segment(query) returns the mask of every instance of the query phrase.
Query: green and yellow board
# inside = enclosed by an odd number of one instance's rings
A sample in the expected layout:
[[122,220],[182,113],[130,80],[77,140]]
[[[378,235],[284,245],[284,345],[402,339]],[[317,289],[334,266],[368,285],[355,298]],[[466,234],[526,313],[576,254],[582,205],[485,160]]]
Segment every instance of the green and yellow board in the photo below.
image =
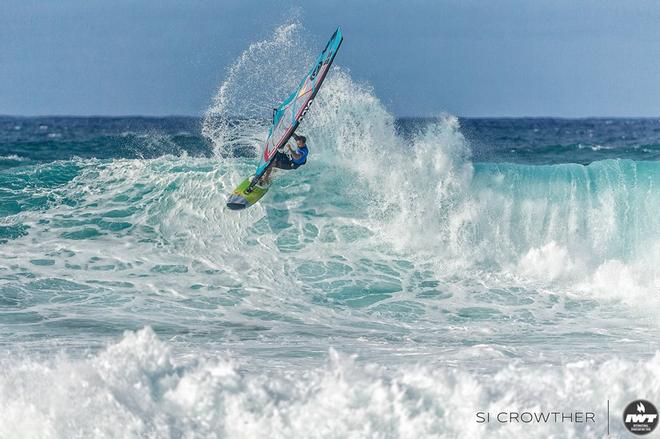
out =
[[235,188],[233,192],[229,197],[226,204],[229,209],[236,210],[244,209],[251,206],[261,199],[267,192],[270,186],[262,186],[254,185],[248,193],[248,189],[254,176],[251,176],[245,180]]

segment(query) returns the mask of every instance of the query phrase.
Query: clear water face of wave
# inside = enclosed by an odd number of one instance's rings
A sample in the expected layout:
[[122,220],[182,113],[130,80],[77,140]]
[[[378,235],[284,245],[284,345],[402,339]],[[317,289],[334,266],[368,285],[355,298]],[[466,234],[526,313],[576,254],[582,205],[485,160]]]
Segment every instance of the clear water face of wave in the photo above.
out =
[[[344,69],[334,68],[300,130],[310,138],[311,159],[300,171],[282,173],[264,201],[241,213],[224,209],[226,194],[256,167],[253,156],[267,129],[268,105],[284,97],[312,54],[298,24],[277,28],[271,40],[255,43],[233,65],[205,119],[2,119],[0,187],[0,437],[520,437],[602,437],[607,433],[606,404],[610,400],[612,437],[626,434],[619,415],[628,402],[641,397],[660,403],[660,355],[656,355],[660,301],[660,165],[656,161],[660,143],[660,122],[653,120],[458,120],[450,115],[428,120],[395,120],[368,86],[355,83]],[[476,411],[535,410],[596,412],[596,424],[477,424]],[[276,52],[280,54],[282,76],[259,71]],[[258,82],[263,97],[246,92]]]

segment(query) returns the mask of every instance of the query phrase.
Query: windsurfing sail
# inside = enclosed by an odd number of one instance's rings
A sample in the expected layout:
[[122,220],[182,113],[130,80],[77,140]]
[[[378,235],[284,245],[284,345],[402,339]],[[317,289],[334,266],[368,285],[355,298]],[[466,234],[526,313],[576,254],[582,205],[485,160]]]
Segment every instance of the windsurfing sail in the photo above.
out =
[[272,125],[262,153],[260,163],[250,187],[254,185],[270,165],[278,149],[282,147],[291,137],[309,109],[326,76],[343,39],[340,27],[338,27],[330,39],[310,70],[300,83],[296,90],[274,111]]

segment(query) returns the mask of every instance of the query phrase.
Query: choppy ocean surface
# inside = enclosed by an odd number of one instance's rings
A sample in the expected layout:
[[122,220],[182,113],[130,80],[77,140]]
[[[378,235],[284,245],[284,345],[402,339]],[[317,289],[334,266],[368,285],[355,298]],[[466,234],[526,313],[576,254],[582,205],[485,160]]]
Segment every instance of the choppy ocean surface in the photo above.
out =
[[[261,203],[241,213],[224,208],[227,193],[256,167],[256,153],[267,129],[268,106],[295,83],[309,51],[295,25],[278,28],[272,39],[252,46],[234,63],[205,118],[0,117],[0,438],[148,437],[314,438],[528,437],[604,437],[607,433],[607,400],[611,406],[610,437],[627,437],[620,416],[628,402],[642,397],[660,405],[660,168],[660,119],[458,119],[448,115],[424,119],[394,119],[368,86],[356,83],[341,67],[333,69],[300,131],[309,137],[310,161],[299,171],[282,173]],[[476,411],[593,411],[597,423],[477,423]],[[269,51],[285,46],[289,76],[261,78],[252,73]],[[246,87],[269,88],[272,97],[245,93]]]

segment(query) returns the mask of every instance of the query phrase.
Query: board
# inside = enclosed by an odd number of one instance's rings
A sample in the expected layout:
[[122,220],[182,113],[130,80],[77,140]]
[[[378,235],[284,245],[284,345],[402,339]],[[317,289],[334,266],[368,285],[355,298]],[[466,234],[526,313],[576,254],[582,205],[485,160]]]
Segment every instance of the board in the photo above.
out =
[[247,208],[251,206],[261,199],[268,191],[270,185],[266,186],[254,185],[249,191],[247,191],[253,178],[252,176],[243,181],[242,183],[237,186],[229,197],[226,204],[229,209],[235,210],[239,210]]
[[259,165],[254,175],[244,187],[245,180],[233,191],[227,202],[227,207],[234,210],[244,209],[254,204],[267,192],[268,188],[260,188],[257,184],[261,177],[273,163],[274,158],[278,149],[282,148],[293,135],[296,129],[307,113],[326,76],[338,50],[343,40],[342,29],[338,27],[333,34],[311,68],[295,90],[274,111],[272,123],[264,146]]

